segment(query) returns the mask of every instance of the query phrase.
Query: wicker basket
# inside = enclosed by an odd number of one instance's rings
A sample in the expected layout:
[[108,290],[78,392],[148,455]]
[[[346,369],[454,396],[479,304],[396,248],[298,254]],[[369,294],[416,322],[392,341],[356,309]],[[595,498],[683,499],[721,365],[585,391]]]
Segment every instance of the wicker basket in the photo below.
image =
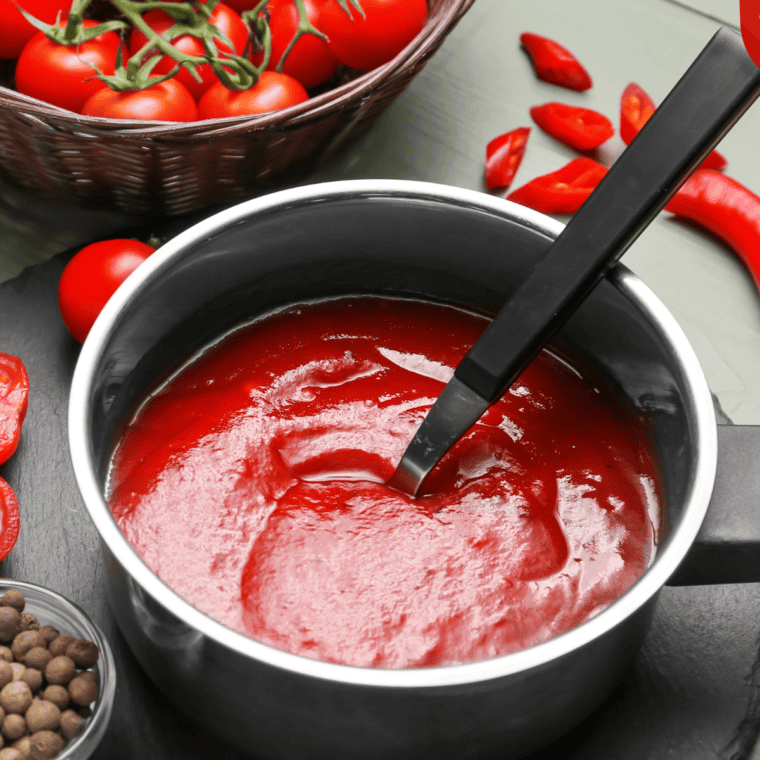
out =
[[368,130],[385,108],[402,92],[475,0],[429,0],[431,8],[425,28],[394,60],[368,73],[343,72],[344,83],[285,110],[253,116],[223,118],[182,124],[117,120],[81,116],[0,86],[0,171],[5,179],[27,191],[46,197],[134,213],[176,215],[214,204],[228,203],[256,194],[264,185],[287,182],[302,176]]

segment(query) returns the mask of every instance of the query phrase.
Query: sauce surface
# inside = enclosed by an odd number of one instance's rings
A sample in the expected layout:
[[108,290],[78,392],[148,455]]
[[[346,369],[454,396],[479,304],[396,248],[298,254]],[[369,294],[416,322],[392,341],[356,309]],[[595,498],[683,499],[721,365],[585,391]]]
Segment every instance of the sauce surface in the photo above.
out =
[[316,659],[365,667],[420,667],[475,661],[523,649],[569,630],[606,607],[633,585],[652,561],[660,523],[658,476],[649,429],[637,412],[598,382],[545,351],[432,472],[416,500],[384,487],[412,436],[459,361],[487,324],[485,318],[440,304],[393,298],[353,297],[294,306],[234,331],[190,362],[140,408],[119,443],[111,465],[109,507],[127,539],[162,580],[202,612],[265,644]]

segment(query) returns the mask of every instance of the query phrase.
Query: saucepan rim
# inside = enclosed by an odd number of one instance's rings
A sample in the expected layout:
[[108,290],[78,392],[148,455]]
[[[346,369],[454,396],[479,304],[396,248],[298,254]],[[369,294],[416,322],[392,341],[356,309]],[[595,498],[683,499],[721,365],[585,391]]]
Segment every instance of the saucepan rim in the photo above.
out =
[[144,285],[154,282],[182,256],[184,251],[199,240],[215,236],[249,217],[301,204],[370,196],[428,199],[481,210],[512,219],[540,233],[556,236],[564,225],[550,217],[481,192],[434,183],[404,180],[344,180],[288,189],[238,204],[202,221],[167,242],[125,281],[100,314],[83,346],[73,376],[69,408],[69,444],[75,474],[85,505],[106,547],[136,583],[174,616],[220,645],[257,661],[307,676],[355,685],[395,688],[434,688],[480,682],[520,673],[562,657],[594,641],[637,612],[662,588],[686,555],[704,519],[712,492],[717,464],[717,431],[712,397],[696,354],[678,323],[653,292],[634,274],[620,264],[608,276],[616,288],[636,302],[638,307],[660,330],[689,382],[694,419],[696,471],[683,505],[683,518],[646,574],[625,594],[593,618],[566,633],[524,650],[487,660],[456,665],[391,670],[358,667],[328,663],[281,651],[235,632],[197,610],[162,582],[131,547],[112,517],[101,492],[87,433],[92,413],[87,407],[92,394],[93,371],[122,313]]

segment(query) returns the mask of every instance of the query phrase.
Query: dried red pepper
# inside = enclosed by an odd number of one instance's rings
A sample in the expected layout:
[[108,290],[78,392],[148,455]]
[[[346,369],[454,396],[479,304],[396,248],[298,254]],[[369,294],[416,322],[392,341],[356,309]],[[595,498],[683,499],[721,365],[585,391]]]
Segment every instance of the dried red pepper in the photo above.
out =
[[580,151],[586,151],[594,149],[611,137],[614,133],[614,128],[611,121],[605,116],[593,110],[558,102],[552,102],[530,108],[530,115],[539,127],[556,139],[573,148]]
[[28,376],[25,367],[19,358],[5,353],[0,353],[0,465],[8,460],[17,448],[21,432],[21,426],[27,411],[29,384]]
[[522,161],[530,132],[530,127],[520,127],[495,138],[488,143],[486,150],[486,163],[485,182],[487,189],[504,188],[509,187]]
[[0,560],[4,559],[14,546],[18,538],[20,526],[20,515],[18,502],[15,494],[12,488],[4,479],[0,478]]
[[760,290],[760,197],[737,181],[716,170],[700,167],[690,177],[667,204],[665,210],[700,225],[720,238],[732,248],[745,263]]
[[601,164],[587,157],[580,157],[571,161],[559,170],[536,178],[507,195],[507,199],[541,212],[562,214],[575,213],[607,173],[608,169]]
[[520,41],[532,60],[537,76],[543,81],[577,91],[584,91],[592,88],[592,80],[587,71],[573,54],[563,46],[551,39],[531,33],[523,33],[520,37]]
[[[632,82],[625,88],[621,97],[620,116],[620,137],[626,145],[630,143],[649,119],[656,109],[655,103],[645,91],[637,84]],[[703,161],[699,168],[723,169],[728,163],[724,156],[714,149]]]

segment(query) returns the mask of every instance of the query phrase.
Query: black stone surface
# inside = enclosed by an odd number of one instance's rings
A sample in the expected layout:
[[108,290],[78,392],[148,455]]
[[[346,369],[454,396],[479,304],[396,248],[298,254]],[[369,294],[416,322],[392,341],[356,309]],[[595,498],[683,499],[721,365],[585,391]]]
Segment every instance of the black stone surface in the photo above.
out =
[[[21,507],[21,533],[18,543],[0,569],[4,576],[40,584],[60,592],[83,607],[103,629],[112,644],[118,667],[116,709],[106,737],[95,757],[109,760],[211,758],[218,760],[250,760],[257,755],[240,752],[184,717],[149,681],[134,660],[116,626],[104,597],[98,537],[77,491],[67,446],[67,409],[69,384],[80,348],[68,334],[58,312],[56,292],[58,278],[71,252],[64,252],[0,285],[0,350],[21,357],[29,371],[31,386],[29,409],[18,451],[0,470],[0,475],[15,488]],[[665,588],[650,632],[640,653],[631,663],[623,681],[599,711],[563,740],[535,756],[535,760],[562,758],[569,760],[666,760],[740,760],[748,757],[760,731],[760,664],[757,651],[760,634],[760,584]]]

